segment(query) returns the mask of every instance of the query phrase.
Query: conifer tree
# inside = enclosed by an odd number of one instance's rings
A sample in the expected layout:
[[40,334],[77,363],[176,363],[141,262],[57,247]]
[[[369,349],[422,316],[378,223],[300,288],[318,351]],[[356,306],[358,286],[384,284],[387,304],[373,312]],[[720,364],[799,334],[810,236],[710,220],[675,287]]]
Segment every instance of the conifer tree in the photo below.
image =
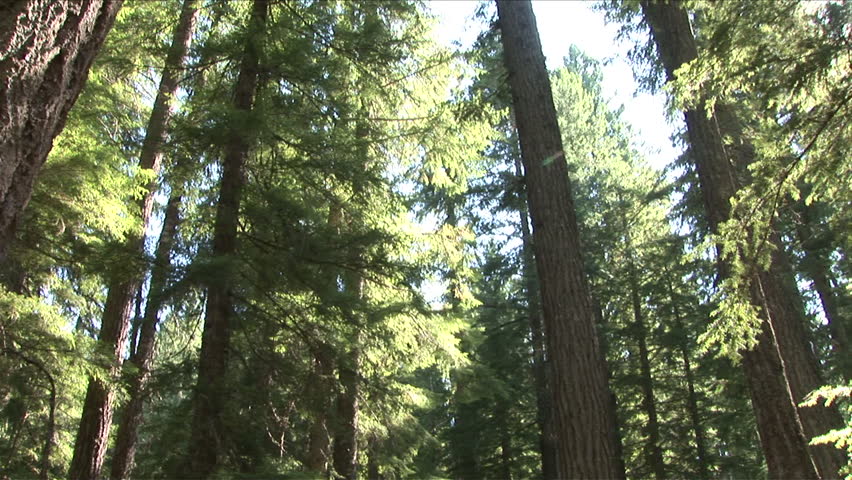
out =
[[[745,370],[751,386],[752,399],[771,476],[800,476],[804,478],[816,477],[814,462],[822,475],[833,476],[840,466],[835,456],[816,446],[813,464],[807,448],[803,426],[811,433],[826,425],[816,418],[812,424],[805,416],[801,425],[795,399],[804,397],[804,390],[819,385],[813,356],[805,342],[802,322],[783,285],[779,285],[779,276],[784,274],[779,253],[774,253],[772,261],[777,266],[772,273],[756,273],[747,277],[749,285],[743,286],[759,316],[758,327],[760,332],[752,349],[742,351]],[[719,125],[708,115],[703,102],[684,113],[711,228],[718,231],[722,223],[730,218],[730,201],[739,189],[735,171],[726,154]],[[642,8],[653,35],[668,78],[674,79],[676,69],[699,56],[686,12],[677,4],[664,5],[642,2]],[[721,275],[728,282],[737,282],[731,266],[724,258],[721,264]]]
[[0,25],[0,127],[0,231],[0,261],[5,260],[6,251],[13,239],[22,212],[30,200],[34,183],[53,145],[54,139],[64,127],[68,113],[85,84],[89,70],[106,37],[122,4],[121,0],[52,1],[28,0],[8,4],[0,10],[4,19]]
[[[123,269],[108,273],[109,281],[107,297],[101,324],[99,339],[114,355],[113,361],[119,365],[123,362],[133,298],[140,287],[144,269],[133,257],[144,255],[144,238],[153,207],[153,197],[158,185],[157,179],[163,155],[163,147],[171,114],[173,99],[178,89],[178,74],[187,51],[197,10],[193,1],[184,3],[179,22],[175,29],[171,47],[164,68],[158,91],[147,126],[146,135],[139,157],[140,169],[151,171],[154,178],[148,182],[145,193],[139,203],[141,223],[139,231],[130,234],[124,247],[131,263],[138,263],[127,270]],[[107,445],[112,416],[113,389],[98,379],[91,379],[87,393],[70,473],[71,478],[93,478],[99,476]]]
[[[613,478],[618,477],[615,441],[615,418],[610,406],[606,374],[595,327],[595,319],[584,271],[573,201],[549,83],[531,5],[527,2],[497,2],[503,44],[526,175],[537,267],[540,283],[549,357],[552,365],[551,383],[559,476]],[[578,409],[584,412],[582,418],[572,414]]]
[[[210,284],[207,290],[207,302],[198,372],[198,377],[193,404],[192,425],[186,473],[194,478],[208,478],[215,470],[227,445],[227,435],[222,422],[224,404],[227,393],[226,374],[231,330],[230,321],[233,309],[234,267],[241,196],[244,181],[246,160],[252,147],[251,138],[234,124],[223,146],[223,167],[213,236],[212,257],[222,263],[222,278]],[[252,4],[247,37],[234,90],[234,109],[244,115],[251,114],[260,79],[261,38],[265,32],[268,13],[268,1],[255,0]]]

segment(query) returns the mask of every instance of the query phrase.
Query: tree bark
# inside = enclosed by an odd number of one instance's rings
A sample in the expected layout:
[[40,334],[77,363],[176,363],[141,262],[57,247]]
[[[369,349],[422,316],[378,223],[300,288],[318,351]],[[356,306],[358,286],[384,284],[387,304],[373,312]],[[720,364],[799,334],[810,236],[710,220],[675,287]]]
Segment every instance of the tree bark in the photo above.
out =
[[333,446],[333,459],[336,478],[348,480],[355,480],[357,476],[357,466],[358,446],[357,442],[359,407],[359,375],[358,370],[359,354],[357,347],[348,353],[346,360],[339,364],[339,381],[342,388],[337,398],[336,420],[337,424],[335,431]]
[[17,224],[31,196],[35,180],[52,147],[53,141],[63,128],[69,111],[75,102],[86,81],[89,69],[114,21],[123,0],[19,0],[0,4],[0,262],[4,262],[8,246],[14,237]]
[[[224,382],[227,364],[231,331],[230,322],[233,313],[232,292],[234,281],[239,213],[245,166],[251,146],[250,138],[236,128],[232,128],[225,146],[219,196],[213,234],[213,257],[226,263],[219,279],[211,279],[207,289],[207,301],[196,388],[194,393],[192,426],[185,475],[191,478],[208,478],[219,464],[227,439],[222,417],[228,390]],[[252,110],[257,89],[260,67],[257,37],[264,32],[268,11],[268,0],[253,0],[249,31],[234,94],[234,109],[247,114]]]
[[327,345],[321,344],[314,353],[314,370],[311,374],[312,380],[308,387],[310,392],[308,398],[315,407],[314,416],[309,435],[308,455],[306,461],[306,467],[308,471],[317,476],[321,476],[326,474],[330,457],[330,440],[328,424],[331,405],[330,398],[333,391],[333,378],[334,368],[331,351]]
[[[131,258],[141,258],[145,255],[144,238],[153,207],[154,194],[158,186],[157,174],[161,166],[162,150],[166,137],[173,99],[178,87],[178,72],[188,49],[197,11],[196,0],[187,0],[184,4],[162,75],[157,96],[153,105],[139,159],[140,168],[153,170],[155,176],[148,184],[144,195],[139,204],[141,220],[140,229],[129,236],[124,246],[125,251]],[[100,474],[105,453],[101,450],[106,448],[112,416],[112,396],[109,385],[97,379],[91,379],[76,442],[70,475],[72,479],[97,478]],[[123,362],[123,350],[127,337],[134,296],[140,287],[144,276],[144,269],[138,261],[137,264],[126,270],[122,269],[112,272],[107,297],[107,303],[102,318],[100,340],[104,348],[110,348],[116,366]]]
[[653,381],[647,343],[647,331],[642,312],[641,300],[638,289],[638,283],[633,265],[630,265],[630,291],[634,320],[634,326],[635,336],[639,349],[640,377],[640,385],[643,395],[642,406],[648,418],[645,428],[647,439],[645,447],[646,463],[658,480],[664,480],[666,476],[662,449],[660,443],[660,429],[654,396]]
[[804,254],[802,265],[806,275],[810,278],[817,293],[828,325],[834,359],[841,376],[847,380],[852,378],[852,352],[850,352],[847,327],[848,323],[841,310],[841,304],[842,294],[835,289],[828,256],[830,251],[825,245],[826,241],[815,230],[816,218],[815,208],[800,201],[795,204],[795,209],[799,217],[796,222],[796,231],[801,249]]
[[[687,408],[695,441],[695,456],[697,463],[697,472],[699,480],[705,480],[710,478],[708,458],[706,447],[706,436],[701,421],[701,416],[698,403],[698,398],[695,386],[694,374],[691,366],[689,346],[687,339],[684,335],[679,346],[685,379],[687,384]],[[686,332],[675,298],[672,286],[668,284],[674,318],[675,327],[682,332]]]
[[[72,480],[86,480],[100,478],[100,471],[105,457],[112,418],[112,405],[114,394],[110,380],[91,378],[89,382],[75,444],[69,475]],[[126,321],[117,323],[103,323],[99,337],[99,346],[113,363],[110,369],[111,376],[115,378],[119,373],[124,347],[127,340],[128,326]],[[117,294],[117,289],[109,291],[104,313],[104,318],[129,318],[133,302],[121,302]],[[120,292],[131,297],[134,290],[130,284]]]
[[[338,479],[356,480],[358,473],[358,435],[360,384],[360,335],[358,325],[360,318],[355,307],[346,307],[349,324],[354,333],[350,341],[351,348],[338,363],[338,372],[341,389],[337,398],[337,424],[333,445],[333,453],[334,469]],[[342,272],[343,287],[355,302],[361,302],[364,294],[364,279],[361,271]],[[356,247],[349,255],[356,265],[361,258],[361,254]],[[355,135],[362,139],[367,133],[359,126]],[[352,226],[352,219],[348,219],[347,224]]]
[[[554,434],[552,426],[552,411],[549,398],[550,394],[547,378],[545,343],[542,323],[540,303],[540,294],[536,277],[532,240],[527,210],[522,207],[519,211],[520,222],[522,235],[522,263],[525,293],[527,298],[527,315],[529,324],[532,349],[532,366],[536,397],[536,422],[539,428],[539,452],[541,461],[542,479],[547,480],[555,480],[558,476],[556,460],[556,450]],[[516,176],[520,179],[524,178],[520,157],[514,159]],[[526,202],[526,191],[523,198]]]
[[[771,478],[818,478],[796,407],[795,376],[788,374],[801,366],[794,364],[800,360],[804,340],[791,338],[790,331],[801,331],[803,326],[799,318],[793,319],[789,307],[789,296],[779,295],[780,289],[769,273],[764,272],[753,276],[751,280],[751,301],[758,309],[762,318],[757,347],[743,353],[743,363],[757,420],[762,445]],[[713,231],[730,218],[730,202],[738,188],[735,169],[726,153],[719,127],[714,117],[710,117],[701,105],[684,112],[693,157],[695,162],[709,223]],[[697,49],[686,11],[677,3],[654,3],[644,0],[641,3],[645,18],[649,25],[668,79],[672,80],[678,67],[697,58]],[[726,278],[730,273],[729,267],[720,261],[720,275]],[[829,474],[830,466],[823,475],[832,477],[837,475],[837,470]],[[785,372],[785,360],[789,368]]]
[[129,360],[138,371],[131,380],[130,391],[130,398],[126,406],[117,432],[115,448],[112,461],[110,479],[123,479],[131,477],[136,451],[138,429],[143,419],[143,408],[146,395],[145,389],[149,378],[156,344],[157,327],[159,322],[159,313],[165,301],[164,293],[171,265],[170,258],[180,217],[179,210],[182,196],[173,192],[168,202],[155,256],[155,262],[152,268],[148,298],[140,327],[138,347]]
[[503,399],[498,399],[495,411],[495,416],[498,423],[498,428],[500,439],[500,462],[501,480],[512,480],[512,450],[511,433],[509,429],[507,415],[508,417],[508,407]]
[[541,293],[548,354],[552,370],[551,383],[559,476],[570,478],[617,478],[618,473],[615,441],[615,419],[609,406],[610,399],[604,363],[598,341],[593,310],[580,249],[579,235],[568,173],[548,77],[531,3],[499,0],[497,5],[506,65],[508,71],[524,166],[527,176],[529,210],[533,225],[533,240]]
[[381,469],[378,457],[379,446],[379,442],[376,437],[371,437],[368,443],[368,451],[367,480],[382,480]]
[[[773,244],[769,271],[760,271],[758,286],[765,302],[763,306],[774,331],[795,405],[799,405],[810,392],[824,386],[825,382],[817,359],[810,342],[811,333],[806,326],[799,295],[793,279],[793,271],[778,235],[774,232],[769,239]],[[798,407],[798,412],[805,436],[807,440],[832,430],[843,428],[844,422],[835,404],[829,407]],[[815,445],[809,447],[811,457],[821,478],[839,478],[841,468],[847,464],[846,452],[831,445]]]

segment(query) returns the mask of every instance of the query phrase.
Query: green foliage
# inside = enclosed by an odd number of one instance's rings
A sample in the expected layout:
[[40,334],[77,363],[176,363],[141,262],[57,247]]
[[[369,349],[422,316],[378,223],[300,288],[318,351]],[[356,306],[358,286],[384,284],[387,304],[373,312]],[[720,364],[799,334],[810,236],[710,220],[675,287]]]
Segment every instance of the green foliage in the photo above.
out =
[[[312,428],[324,421],[331,437],[340,431],[334,404],[344,391],[341,370],[357,370],[361,472],[370,464],[385,478],[534,478],[540,473],[537,373],[541,367],[534,322],[539,302],[530,247],[521,241],[525,194],[497,28],[488,28],[467,53],[439,47],[433,39],[437,23],[419,2],[273,2],[265,32],[248,32],[249,1],[204,3],[167,144],[155,215],[159,219],[166,194],[180,194],[182,219],[171,256],[134,477],[174,478],[185,462],[207,287],[227,277],[235,279],[227,384],[224,453],[216,478],[314,478],[307,468]],[[635,135],[603,97],[601,65],[573,47],[551,80],[582,233],[584,259],[601,317],[598,327],[612,376],[628,476],[648,478],[647,451],[652,448],[644,386],[651,384],[667,472],[673,477],[755,478],[765,475],[743,380],[729,358],[752,344],[758,324],[748,297],[749,279],[773,252],[765,245],[789,199],[820,208],[823,255],[840,291],[849,276],[848,142],[846,66],[849,7],[844,1],[812,6],[761,1],[746,4],[723,3],[701,11],[697,31],[709,55],[679,72],[678,106],[702,96],[755,118],[743,126],[759,157],[741,171],[747,185],[733,206],[736,218],[711,237],[702,218],[688,152],[666,173],[649,168],[635,147]],[[108,278],[151,267],[152,258],[129,258],[116,247],[138,228],[137,203],[152,174],[134,167],[179,1],[127,2],[41,175],[9,263],[3,265],[0,315],[0,470],[14,478],[38,475],[54,403],[55,422],[48,476],[66,473],[87,379],[93,376],[120,386],[124,379],[110,377],[110,361],[95,348]],[[210,256],[222,154],[235,134],[251,142],[240,211],[237,253],[227,258]],[[637,2],[610,2],[607,13],[626,24],[625,36],[640,40],[631,55],[648,88],[659,87],[662,77],[637,16]],[[262,69],[252,112],[236,111],[231,98],[246,42],[257,42]],[[808,405],[849,397],[848,386],[814,392]],[[814,440],[849,449],[848,427]],[[717,256],[732,265],[733,277],[716,285],[714,273]],[[646,344],[649,373],[642,369],[640,343]],[[703,432],[703,460],[695,437]],[[116,422],[126,396],[118,395]],[[632,294],[639,296],[638,322]]]
[[[852,426],[849,421],[849,409],[850,411],[849,399],[852,398],[852,385],[848,385],[826,386],[822,387],[809,394],[799,406],[814,408],[827,407],[837,403],[844,403],[846,418],[846,424],[843,428],[835,429],[811,439],[811,445],[832,445],[838,449],[845,450],[850,457],[846,458],[852,458]],[[852,478],[852,460],[850,460],[841,472],[847,479]]]
[[[66,319],[57,308],[47,305],[39,298],[10,292],[2,287],[0,296],[0,375],[4,380],[0,386],[0,437],[0,450],[4,459],[3,470],[9,475],[22,478],[33,477],[46,465],[49,476],[62,476],[70,459],[74,431],[80,410],[86,379],[90,376],[103,376],[108,371],[97,366],[109,365],[94,349],[94,342],[82,335],[69,332]],[[46,442],[50,442],[54,450],[45,464],[44,451]],[[51,428],[51,415],[54,424]]]
[[[732,279],[722,284],[722,299],[718,313],[720,335],[710,334],[708,340],[722,341],[725,335],[733,337],[724,349],[734,352],[736,346],[749,343],[736,329],[756,332],[753,314],[742,311],[750,276],[767,267],[772,252],[771,239],[779,227],[778,217],[793,203],[803,201],[807,206],[817,202],[828,206],[830,228],[837,232],[848,232],[847,206],[851,168],[846,152],[851,139],[848,122],[844,122],[852,89],[845,66],[849,60],[848,30],[851,16],[848,2],[807,3],[788,1],[715,6],[696,5],[698,12],[697,34],[703,48],[698,60],[681,69],[673,89],[680,106],[688,106],[706,100],[709,105],[736,111],[741,117],[749,119],[742,131],[754,153],[739,166],[745,172],[741,188],[732,204],[731,220],[720,228],[718,240],[722,246],[721,256],[732,266]],[[834,248],[848,249],[848,235],[840,234],[835,240]]]

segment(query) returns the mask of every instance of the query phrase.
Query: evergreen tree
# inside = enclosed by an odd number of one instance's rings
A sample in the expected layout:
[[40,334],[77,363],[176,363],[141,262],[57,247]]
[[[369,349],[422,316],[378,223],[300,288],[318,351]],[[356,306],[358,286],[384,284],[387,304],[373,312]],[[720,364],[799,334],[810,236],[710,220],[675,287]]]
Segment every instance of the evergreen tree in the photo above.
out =
[[0,136],[0,258],[5,259],[7,249],[13,238],[22,212],[30,200],[35,181],[52,147],[54,139],[64,127],[68,113],[84,86],[89,70],[109,31],[122,4],[121,0],[64,1],[54,2],[31,0],[10,4],[2,9],[4,20],[0,33],[2,48],[0,54]]
[[[615,418],[609,402],[606,374],[595,328],[595,318],[585,276],[571,191],[551,91],[530,2],[512,3],[498,2],[498,8],[504,49],[527,184],[537,269],[540,280],[543,312],[552,372],[553,417],[556,424],[557,458],[560,476],[613,478],[618,476],[615,442]],[[572,414],[576,408],[585,411],[583,418]]]

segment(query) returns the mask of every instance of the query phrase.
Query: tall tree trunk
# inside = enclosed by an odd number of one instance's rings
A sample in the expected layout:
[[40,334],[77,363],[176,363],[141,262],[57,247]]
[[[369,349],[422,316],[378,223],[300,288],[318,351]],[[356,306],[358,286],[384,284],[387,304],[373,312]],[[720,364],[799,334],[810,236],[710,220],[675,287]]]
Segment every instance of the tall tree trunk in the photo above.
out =
[[816,215],[814,207],[799,201],[794,205],[799,217],[796,222],[796,231],[799,243],[804,255],[802,266],[805,273],[811,280],[820,300],[821,305],[828,324],[834,358],[838,369],[843,378],[848,379],[852,378],[852,352],[850,348],[847,327],[848,321],[841,312],[841,294],[833,287],[833,277],[828,256],[830,249],[827,245],[823,235],[818,235],[814,226],[816,222]]
[[[192,478],[208,478],[218,465],[227,440],[222,417],[228,390],[224,384],[231,332],[230,323],[233,307],[232,293],[237,247],[238,222],[245,167],[251,145],[249,136],[234,127],[230,132],[225,147],[216,216],[213,232],[213,245],[212,256],[226,263],[219,278],[208,285],[206,309],[198,371],[198,377],[193,400],[193,414],[186,475]],[[234,93],[234,109],[245,114],[252,110],[257,89],[260,68],[259,64],[258,37],[264,32],[268,13],[268,0],[253,0],[249,30]]]
[[[794,402],[799,405],[809,393],[825,384],[819,363],[810,342],[811,334],[805,322],[800,295],[794,283],[792,267],[777,233],[773,233],[770,238],[773,245],[769,270],[760,272],[758,285],[764,302],[764,306],[775,334]],[[798,407],[798,413],[807,440],[835,429],[843,428],[844,422],[835,404],[829,407]],[[819,475],[824,478],[839,478],[840,469],[847,464],[846,452],[831,445],[815,445],[808,448]]]
[[[350,349],[338,363],[339,378],[341,389],[337,397],[337,427],[335,431],[333,446],[334,471],[339,479],[356,480],[358,471],[358,433],[360,385],[360,345],[361,341],[358,326],[364,320],[358,313],[358,304],[363,299],[364,279],[362,273],[356,270],[342,273],[343,287],[355,303],[355,307],[347,307],[347,320],[354,334],[350,341]],[[362,257],[357,248],[349,254],[353,264],[357,264]],[[365,135],[363,129],[359,127],[356,135],[362,139]],[[352,226],[352,219],[347,219],[347,225]]]
[[375,437],[371,437],[368,443],[368,451],[367,480],[382,480],[381,470],[378,455],[379,447],[380,449],[379,440]]
[[348,480],[355,480],[357,476],[357,466],[358,446],[357,442],[360,388],[359,383],[359,353],[356,346],[338,366],[341,390],[337,397],[337,410],[336,417],[337,427],[335,431],[333,446],[333,459],[336,478]]
[[[789,296],[785,296],[769,273],[764,272],[751,277],[751,300],[760,312],[762,320],[756,348],[743,352],[743,364],[749,386],[762,444],[771,478],[818,478],[796,407],[795,382],[789,374],[799,368],[808,368],[809,361],[799,365],[804,340],[791,338],[790,332],[802,330],[803,324],[789,310]],[[730,202],[737,190],[736,171],[726,154],[719,127],[714,118],[708,116],[704,106],[700,105],[684,113],[686,123],[709,223],[714,231],[730,217]],[[641,5],[655,41],[669,80],[674,79],[674,72],[682,65],[698,57],[697,50],[686,11],[677,3],[653,3],[643,0]],[[726,278],[731,271],[723,262],[720,266],[720,274]],[[835,476],[838,472],[828,473],[832,467],[827,467],[824,476]]]
[[[541,462],[542,476],[543,480],[553,480],[558,478],[555,438],[552,421],[552,411],[550,401],[550,393],[547,378],[545,343],[542,323],[540,303],[540,294],[536,277],[532,240],[527,211],[522,207],[519,211],[522,239],[522,255],[524,286],[527,299],[527,315],[530,331],[532,347],[532,369],[536,398],[536,422],[539,428],[539,451]],[[520,179],[524,177],[520,157],[514,158],[516,176]]]
[[[171,108],[178,86],[178,71],[181,67],[188,48],[197,11],[196,0],[186,0],[173,38],[149,121],[139,160],[140,168],[153,170],[154,178],[148,183],[145,194],[140,202],[141,226],[138,231],[130,235],[124,247],[127,254],[134,258],[144,256],[144,236],[153,207],[153,197],[158,185],[157,175],[161,165],[163,147],[171,114]],[[70,471],[71,479],[97,478],[100,474],[112,418],[112,393],[109,385],[98,379],[90,379]],[[106,307],[103,313],[99,340],[105,349],[109,348],[116,366],[123,362],[123,351],[127,336],[134,295],[139,289],[144,276],[144,269],[136,262],[131,263],[137,263],[128,270],[122,269],[111,272]]]
[[498,424],[498,428],[500,439],[500,462],[501,480],[512,480],[512,450],[511,433],[509,429],[507,415],[508,417],[508,408],[503,399],[498,400],[495,414]]
[[[624,460],[623,447],[621,432],[621,425],[618,419],[618,408],[617,397],[613,391],[610,391],[609,402],[609,406],[612,417],[616,420],[616,425],[612,435],[612,441],[616,450],[616,457],[617,461],[616,465],[618,478],[626,478],[626,465]],[[606,323],[599,300],[594,296],[592,296],[592,303],[596,318],[596,324],[602,331],[605,327]],[[603,367],[606,372],[608,382],[612,381],[613,375],[606,358],[602,358]],[[600,347],[603,352],[608,352],[608,346],[607,337],[601,334],[600,341]]]
[[[480,448],[480,437],[475,430],[475,425],[471,420],[475,420],[478,412],[479,404],[474,402],[464,402],[456,400],[456,405],[453,413],[452,422],[455,438],[452,444],[452,456],[453,462],[449,469],[453,478],[464,480],[479,478],[483,477],[479,458],[477,452]],[[458,399],[463,398],[467,389],[467,379],[453,379],[456,390],[454,396]]]
[[[687,386],[687,396],[686,403],[695,442],[695,456],[697,463],[697,472],[699,480],[705,480],[710,478],[708,458],[706,447],[706,435],[702,425],[695,385],[694,374],[691,366],[690,353],[687,337],[683,335],[679,347],[684,374]],[[685,328],[679,311],[671,284],[668,284],[671,301],[675,327],[680,331],[685,332]]]
[[646,463],[658,480],[664,480],[666,476],[662,449],[660,443],[660,429],[654,396],[653,381],[647,343],[647,329],[644,322],[637,278],[633,265],[630,265],[630,291],[634,320],[634,325],[635,336],[639,349],[640,377],[640,385],[643,395],[642,406],[648,418],[645,428],[645,432],[647,436],[647,443],[645,447]]
[[143,297],[142,288],[138,288],[135,294],[134,305],[134,313],[131,321],[130,330],[128,357],[132,358],[136,353],[139,336],[139,330],[141,325],[143,313]]
[[138,347],[130,359],[137,371],[130,383],[130,398],[126,406],[117,432],[115,449],[112,461],[110,479],[130,479],[136,451],[138,429],[143,419],[143,408],[146,395],[146,386],[149,378],[154,355],[159,314],[165,300],[164,292],[171,266],[170,257],[180,217],[179,212],[181,197],[178,193],[173,192],[168,202],[155,256],[155,262],[152,268],[148,297],[140,327]]
[[314,475],[321,476],[326,474],[330,457],[329,415],[331,407],[330,399],[333,388],[333,378],[334,368],[331,351],[327,345],[321,344],[314,353],[314,370],[311,374],[312,380],[310,385],[308,385],[309,393],[308,397],[314,407],[314,415],[309,434],[308,454],[306,461],[306,469]]
[[0,4],[0,262],[4,262],[8,246],[14,237],[17,223],[31,196],[34,182],[52,147],[53,141],[63,128],[69,111],[75,102],[86,81],[89,69],[114,21],[123,0],[19,0]]
[[619,475],[614,441],[616,422],[609,405],[610,399],[605,368],[595,326],[595,318],[581,254],[578,228],[569,179],[547,71],[530,1],[498,1],[497,6],[505,56],[526,177],[530,215],[533,223],[533,242],[540,285],[549,359],[552,368],[551,383],[559,476],[570,478],[615,478]]

